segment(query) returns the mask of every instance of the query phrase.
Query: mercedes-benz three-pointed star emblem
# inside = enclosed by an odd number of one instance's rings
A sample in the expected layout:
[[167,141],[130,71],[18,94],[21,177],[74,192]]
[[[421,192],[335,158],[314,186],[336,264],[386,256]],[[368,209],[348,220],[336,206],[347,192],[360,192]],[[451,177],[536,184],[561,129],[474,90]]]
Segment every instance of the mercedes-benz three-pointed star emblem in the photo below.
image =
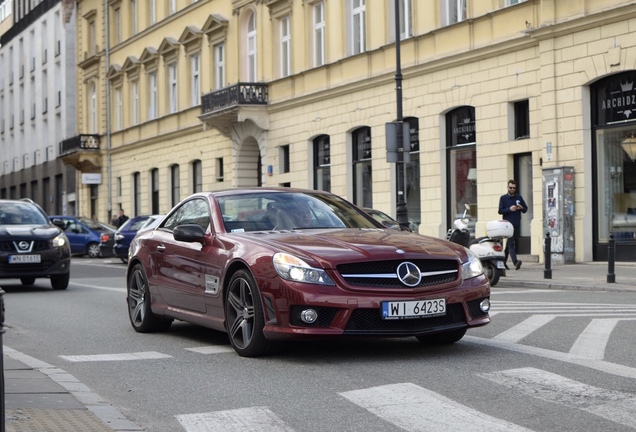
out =
[[420,283],[421,279],[421,273],[418,267],[414,264],[410,262],[403,262],[398,266],[397,271],[397,276],[400,281],[405,285],[411,287],[415,287]]

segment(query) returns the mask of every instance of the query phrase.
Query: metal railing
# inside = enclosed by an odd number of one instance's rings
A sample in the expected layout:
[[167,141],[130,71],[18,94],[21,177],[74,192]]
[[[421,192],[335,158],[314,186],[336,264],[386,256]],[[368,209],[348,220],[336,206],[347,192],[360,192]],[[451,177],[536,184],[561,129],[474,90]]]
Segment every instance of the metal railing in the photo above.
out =
[[71,153],[82,150],[100,150],[100,136],[92,134],[81,134],[76,136],[62,141],[59,145],[60,155],[63,155]]
[[267,84],[257,83],[237,83],[237,84],[215,91],[202,95],[201,101],[202,109],[202,114],[212,113],[216,111],[241,105],[268,105],[268,88]]

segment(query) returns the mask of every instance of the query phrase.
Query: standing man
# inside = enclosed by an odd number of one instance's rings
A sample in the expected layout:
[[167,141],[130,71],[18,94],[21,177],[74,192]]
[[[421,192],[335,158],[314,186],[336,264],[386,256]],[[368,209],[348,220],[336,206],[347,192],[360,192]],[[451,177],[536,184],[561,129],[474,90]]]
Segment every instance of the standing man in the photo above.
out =
[[523,262],[517,259],[516,248],[520,233],[521,213],[527,213],[527,206],[523,198],[516,191],[516,181],[512,179],[508,181],[508,192],[500,197],[498,214],[502,215],[503,219],[508,221],[513,225],[514,231],[513,236],[507,239],[505,250],[505,268],[508,269],[507,262],[509,254],[517,271],[521,266]]
[[115,224],[117,228],[121,227],[129,218],[125,215],[124,210],[122,207],[119,211],[119,216],[116,220],[116,224]]

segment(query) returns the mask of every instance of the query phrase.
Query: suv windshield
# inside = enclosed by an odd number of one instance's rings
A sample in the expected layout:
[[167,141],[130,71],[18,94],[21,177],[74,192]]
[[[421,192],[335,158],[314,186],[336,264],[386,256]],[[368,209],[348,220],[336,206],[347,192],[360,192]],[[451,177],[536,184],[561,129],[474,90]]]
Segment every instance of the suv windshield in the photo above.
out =
[[33,204],[25,202],[5,202],[0,204],[0,225],[36,225],[49,224],[47,217]]

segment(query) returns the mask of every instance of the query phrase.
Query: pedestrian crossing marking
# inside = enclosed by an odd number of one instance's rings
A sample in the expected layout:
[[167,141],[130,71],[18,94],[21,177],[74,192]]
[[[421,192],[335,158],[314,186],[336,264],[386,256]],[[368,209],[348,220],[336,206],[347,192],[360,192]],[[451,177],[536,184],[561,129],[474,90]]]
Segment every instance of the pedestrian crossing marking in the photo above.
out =
[[471,431],[482,432],[500,432],[530,431],[513,423],[493,417],[454,401],[442,395],[411,383],[401,383],[339,393],[344,397],[359,406],[371,412],[391,424],[409,432],[433,432],[453,430],[464,430],[468,424]]
[[157,352],[151,351],[149,352],[126,353],[114,354],[86,355],[76,355],[72,356],[60,355],[61,358],[71,362],[84,362],[107,361],[119,361],[140,360],[159,359],[170,358],[171,356]]
[[520,323],[497,335],[493,339],[514,343],[519,342],[536,330],[547,324],[557,317],[554,315],[533,315]]
[[185,348],[186,350],[202,354],[215,354],[235,352],[234,349],[229,346],[217,346],[213,345],[211,346],[196,347],[190,348]]
[[290,428],[273,412],[267,407],[250,407],[216,412],[176,415],[177,419],[187,432],[295,432]]
[[636,408],[636,396],[615,390],[608,390],[592,386],[543,370],[528,367],[482,374],[477,375],[501,385],[545,401],[582,410],[619,424],[625,425],[631,428],[635,428]]
[[571,348],[569,352],[572,355],[593,359],[603,360],[606,347],[612,332],[619,321],[618,319],[594,319],[589,324],[585,330],[581,333]]

